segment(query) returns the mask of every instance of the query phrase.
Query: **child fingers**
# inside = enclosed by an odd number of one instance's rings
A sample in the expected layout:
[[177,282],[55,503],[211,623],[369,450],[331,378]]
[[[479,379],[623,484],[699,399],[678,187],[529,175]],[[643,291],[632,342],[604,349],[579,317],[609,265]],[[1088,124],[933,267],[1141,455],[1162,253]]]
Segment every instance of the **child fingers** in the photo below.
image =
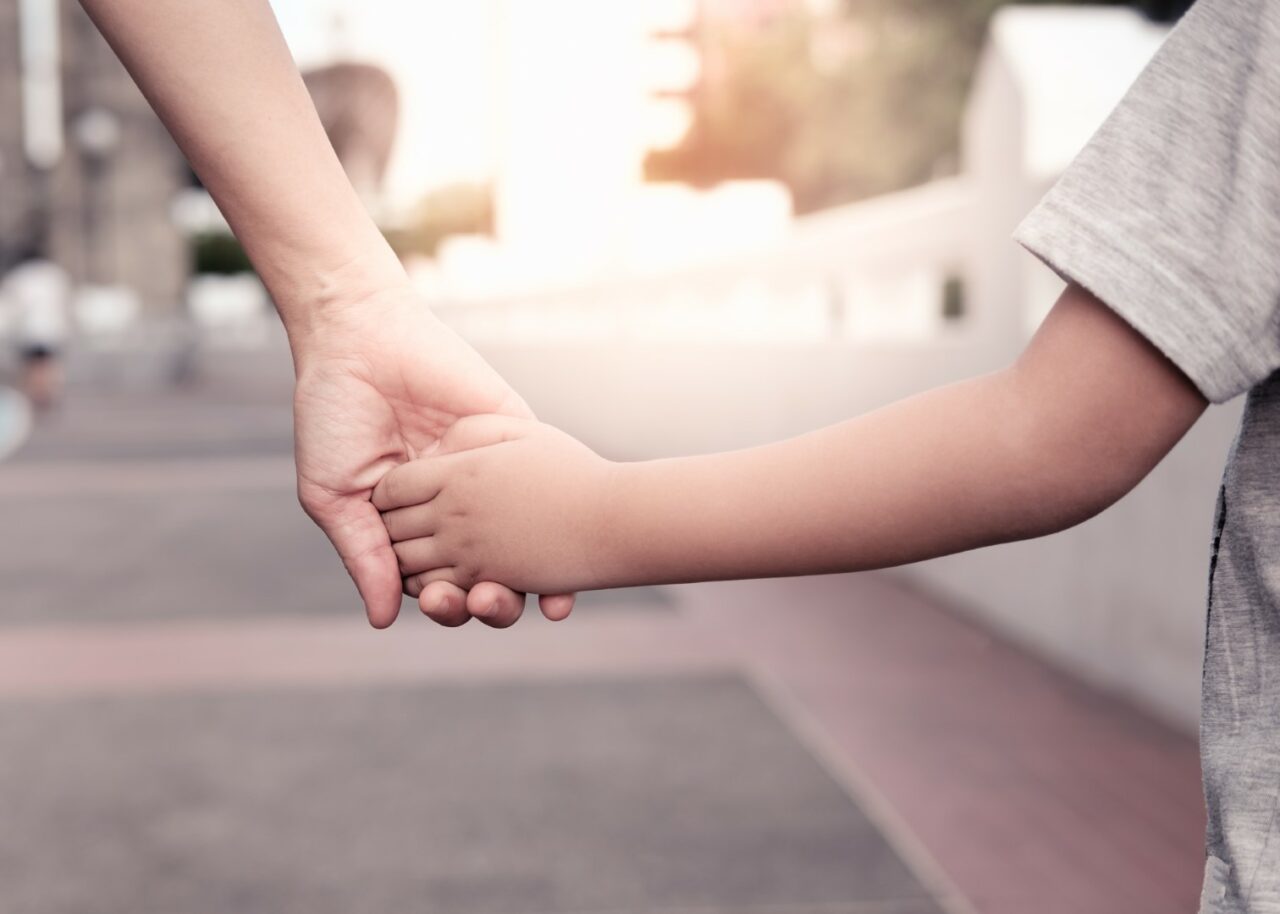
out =
[[525,595],[493,582],[482,582],[477,584],[467,593],[467,609],[472,616],[493,628],[506,628],[514,624],[522,615],[525,602]]
[[393,542],[392,548],[398,560],[401,576],[410,576],[448,567],[450,563],[444,555],[443,551],[435,537],[428,536]]
[[382,514],[382,519],[392,542],[432,536],[437,532],[438,515],[434,505],[427,503],[391,510]]
[[454,584],[439,579],[426,584],[421,591],[419,597],[419,605],[422,612],[434,621],[445,627],[456,627],[464,624],[472,618],[466,607],[467,593]]
[[427,585],[422,579],[422,575],[411,575],[402,577],[402,591],[404,595],[417,600]]
[[559,594],[557,595],[539,595],[539,605],[544,617],[550,621],[562,621],[568,617],[574,607],[576,594]]
[[461,582],[455,568],[449,567],[439,567],[427,571],[404,575],[402,579],[403,593],[415,599],[420,598],[421,594],[435,583],[444,583],[461,588]]
[[372,492],[372,502],[378,510],[384,512],[403,507],[427,503],[439,494],[443,483],[443,472],[437,461],[432,459],[422,459],[408,462],[393,469],[384,475]]

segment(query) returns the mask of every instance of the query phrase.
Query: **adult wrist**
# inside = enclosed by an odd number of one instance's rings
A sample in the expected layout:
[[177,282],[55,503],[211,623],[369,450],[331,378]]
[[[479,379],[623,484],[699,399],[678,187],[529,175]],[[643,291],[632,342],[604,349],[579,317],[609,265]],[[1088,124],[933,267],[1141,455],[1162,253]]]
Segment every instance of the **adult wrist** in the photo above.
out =
[[284,290],[270,289],[288,337],[296,362],[318,346],[324,348],[347,341],[351,332],[376,320],[378,312],[401,306],[409,299],[412,290],[406,272],[388,247],[386,254],[363,254],[329,268],[311,270],[301,279],[286,283]]
[[341,320],[353,308],[360,309],[368,302],[393,290],[398,291],[408,286],[408,276],[390,247],[381,248],[343,257],[321,266],[311,265],[293,270],[289,277],[267,282],[286,329],[290,332],[305,332],[335,319]]

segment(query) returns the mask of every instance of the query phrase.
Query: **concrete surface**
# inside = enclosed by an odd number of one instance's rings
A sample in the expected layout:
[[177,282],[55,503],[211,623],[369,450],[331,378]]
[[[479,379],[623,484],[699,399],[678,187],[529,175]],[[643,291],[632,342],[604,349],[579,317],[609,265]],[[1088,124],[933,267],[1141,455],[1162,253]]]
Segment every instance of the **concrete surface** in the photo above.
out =
[[82,395],[15,460],[0,469],[0,911],[17,914],[420,910],[434,914],[1026,914],[1162,914],[1194,904],[1203,824],[1194,743],[1113,698],[1077,683],[966,622],[889,574],[627,591],[587,597],[571,621],[554,626],[531,615],[513,630],[439,629],[410,612],[388,633],[368,629],[338,563],[294,503],[281,391],[259,394],[210,390],[114,398],[105,389]]
[[0,884],[6,910],[33,914],[269,911],[315,914],[407,910],[442,912],[788,911],[934,913],[940,910],[875,828],[744,681],[733,677],[630,682],[383,689],[320,689],[0,704],[6,751],[0,775],[4,828],[0,833]]

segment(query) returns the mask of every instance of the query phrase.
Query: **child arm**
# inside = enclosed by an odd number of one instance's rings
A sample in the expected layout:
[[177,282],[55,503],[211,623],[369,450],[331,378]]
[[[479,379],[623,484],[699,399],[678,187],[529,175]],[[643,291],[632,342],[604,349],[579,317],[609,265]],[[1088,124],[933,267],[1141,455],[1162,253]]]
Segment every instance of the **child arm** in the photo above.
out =
[[1017,363],[1005,370],[920,394],[858,418],[783,442],[737,452],[626,464],[608,463],[566,435],[544,426],[492,418],[470,420],[447,454],[393,470],[375,492],[405,573],[417,588],[437,577],[499,580],[514,588],[539,591],[845,571],[885,567],[1065,529],[1098,513],[1136,485],[1180,439],[1206,407],[1205,399],[1176,367],[1097,299],[1079,287],[1069,287]]

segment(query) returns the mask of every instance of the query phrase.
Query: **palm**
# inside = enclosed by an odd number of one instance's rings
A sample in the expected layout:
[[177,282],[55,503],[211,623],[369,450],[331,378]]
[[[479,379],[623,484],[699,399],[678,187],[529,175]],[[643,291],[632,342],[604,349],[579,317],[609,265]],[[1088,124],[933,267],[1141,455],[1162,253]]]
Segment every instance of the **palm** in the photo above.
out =
[[374,625],[389,625],[399,608],[401,585],[397,565],[384,527],[369,499],[374,486],[391,467],[431,451],[445,431],[461,416],[484,413],[531,416],[527,406],[471,348],[446,328],[411,294],[369,306],[356,324],[317,331],[300,360],[295,402],[295,436],[300,502],[332,540],[362,594]]

